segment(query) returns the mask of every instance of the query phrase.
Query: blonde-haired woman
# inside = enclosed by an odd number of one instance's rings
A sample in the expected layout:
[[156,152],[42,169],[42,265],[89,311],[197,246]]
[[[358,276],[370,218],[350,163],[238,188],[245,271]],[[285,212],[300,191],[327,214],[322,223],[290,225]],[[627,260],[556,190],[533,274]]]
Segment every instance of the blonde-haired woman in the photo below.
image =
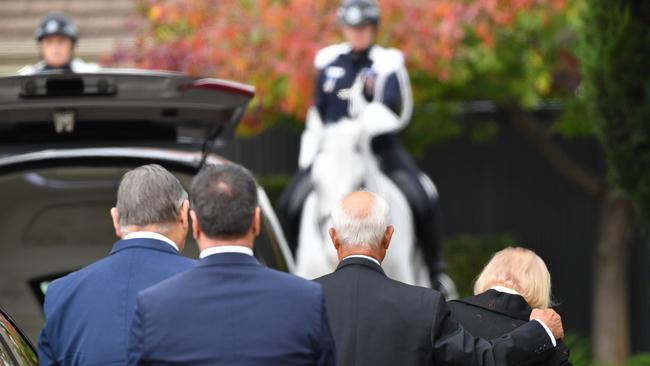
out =
[[[473,296],[449,302],[450,307],[453,317],[459,321],[468,332],[475,336],[487,339],[497,338],[510,332],[528,321],[533,308],[546,309],[552,305],[551,296],[551,276],[543,260],[531,250],[519,247],[509,247],[496,253],[485,267],[476,281]],[[548,357],[535,365],[572,365],[569,361],[569,350],[563,342],[559,341],[554,352],[550,352]]]

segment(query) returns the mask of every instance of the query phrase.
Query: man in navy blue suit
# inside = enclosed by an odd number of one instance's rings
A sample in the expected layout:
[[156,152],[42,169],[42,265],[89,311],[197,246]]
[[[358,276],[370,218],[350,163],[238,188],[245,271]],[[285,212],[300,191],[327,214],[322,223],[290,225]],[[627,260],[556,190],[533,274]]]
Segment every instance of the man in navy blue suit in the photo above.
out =
[[257,188],[254,177],[245,169],[233,163],[216,166],[208,166],[195,177],[191,190],[193,233],[201,251],[199,264],[192,269],[141,292],[138,296],[129,345],[129,364],[228,365],[264,366],[335,365],[334,346],[320,285],[262,266],[253,255],[253,241],[260,231],[260,211],[257,201]]
[[45,324],[40,334],[38,352],[41,365],[119,365],[126,364],[128,334],[133,315],[136,294],[140,291],[174,275],[193,267],[196,262],[178,254],[183,249],[189,226],[188,219],[189,203],[187,194],[178,180],[168,171],[157,165],[146,165],[127,172],[123,177],[118,190],[116,207],[110,209],[116,234],[121,240],[115,243],[109,256],[80,270],[55,281],[49,286],[45,300]]

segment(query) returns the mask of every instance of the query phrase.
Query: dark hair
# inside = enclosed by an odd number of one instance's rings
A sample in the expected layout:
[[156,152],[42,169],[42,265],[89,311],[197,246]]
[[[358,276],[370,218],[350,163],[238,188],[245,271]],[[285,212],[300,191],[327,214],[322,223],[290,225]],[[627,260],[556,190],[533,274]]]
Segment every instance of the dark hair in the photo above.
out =
[[150,164],[133,169],[124,174],[118,188],[116,208],[118,212],[120,226],[134,225],[139,226],[169,224],[177,219],[180,206],[187,198],[187,194],[178,179],[172,174],[160,165]]
[[255,209],[258,205],[257,196],[257,184],[251,173],[243,167],[233,163],[227,163],[218,165],[209,165],[203,168],[194,178],[191,188],[191,201],[192,207],[198,218],[200,228],[209,238],[230,239],[240,237],[246,234],[250,229]]

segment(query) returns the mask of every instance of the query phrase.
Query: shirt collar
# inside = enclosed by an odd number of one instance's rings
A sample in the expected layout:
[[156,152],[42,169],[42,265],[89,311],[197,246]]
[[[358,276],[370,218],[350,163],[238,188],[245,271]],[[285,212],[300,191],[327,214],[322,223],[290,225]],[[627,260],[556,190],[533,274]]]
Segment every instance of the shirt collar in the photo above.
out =
[[507,293],[520,296],[522,295],[518,292],[514,290],[507,287],[501,286],[494,286],[490,288],[493,290],[495,290],[499,292]]
[[230,253],[236,253],[245,254],[250,256],[254,255],[252,249],[248,247],[237,245],[225,245],[221,246],[210,247],[205,249],[201,251],[200,256],[201,259],[215,254]]
[[172,240],[165,236],[161,234],[152,232],[139,231],[137,232],[133,232],[128,234],[123,237],[123,240],[138,239],[152,239],[162,241],[168,244],[174,248],[179,253],[179,248]]
[[376,259],[372,257],[364,255],[349,255],[342,259],[344,260],[350,258],[361,258],[369,260],[375,263],[380,266],[381,266],[381,263]]

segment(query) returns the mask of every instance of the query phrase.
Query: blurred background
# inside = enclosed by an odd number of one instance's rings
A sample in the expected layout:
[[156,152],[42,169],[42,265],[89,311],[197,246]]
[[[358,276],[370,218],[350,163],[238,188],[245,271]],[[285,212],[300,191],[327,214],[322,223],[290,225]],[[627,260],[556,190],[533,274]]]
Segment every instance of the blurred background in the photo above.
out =
[[[650,213],[650,79],[647,72],[650,52],[650,1],[601,0],[380,0],[382,15],[378,44],[400,48],[406,55],[416,103],[413,120],[401,139],[438,188],[449,271],[463,295],[470,295],[473,280],[492,253],[510,244],[532,248],[545,260],[553,277],[553,292],[564,321],[574,365],[611,364],[650,365],[650,320],[650,237],[647,232]],[[9,73],[38,60],[34,32],[41,16],[54,9],[68,12],[81,31],[76,56],[111,67],[134,67],[183,71],[189,74],[231,79],[256,85],[257,95],[239,132],[240,138],[219,149],[219,153],[252,169],[275,200],[297,168],[300,131],[311,98],[315,74],[311,60],[319,48],[341,40],[335,17],[337,0],[111,0],[0,0],[0,73]]]

